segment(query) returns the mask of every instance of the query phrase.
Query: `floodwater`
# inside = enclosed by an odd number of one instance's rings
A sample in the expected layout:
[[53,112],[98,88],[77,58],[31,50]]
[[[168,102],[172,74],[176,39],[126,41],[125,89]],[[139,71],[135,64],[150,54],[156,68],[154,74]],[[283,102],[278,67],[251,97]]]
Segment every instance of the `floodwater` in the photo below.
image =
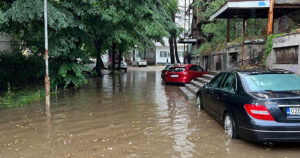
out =
[[221,158],[271,158],[300,157],[300,145],[291,145],[287,144],[276,146],[272,148],[240,140],[230,140],[223,133],[223,128],[204,111],[200,111],[193,105],[185,100],[177,86],[165,86],[160,80],[160,70],[130,70],[126,73],[118,74],[114,76],[106,75],[102,78],[92,79],[88,85],[76,91],[69,91],[52,98],[51,120],[44,115],[44,106],[42,102],[25,108],[7,109],[0,109],[0,158],[96,158],[100,157],[117,158],[141,158],[145,157],[154,158]]

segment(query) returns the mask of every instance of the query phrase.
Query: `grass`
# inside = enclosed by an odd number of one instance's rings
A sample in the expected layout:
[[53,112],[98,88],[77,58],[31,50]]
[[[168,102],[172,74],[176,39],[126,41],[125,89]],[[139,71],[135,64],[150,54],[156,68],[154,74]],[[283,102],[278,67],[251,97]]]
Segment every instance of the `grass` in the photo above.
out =
[[45,96],[44,91],[45,90],[39,90],[35,91],[31,90],[22,90],[24,91],[20,91],[14,92],[10,91],[6,92],[3,96],[0,96],[0,106],[7,107],[19,107],[28,105],[31,103],[41,100]]

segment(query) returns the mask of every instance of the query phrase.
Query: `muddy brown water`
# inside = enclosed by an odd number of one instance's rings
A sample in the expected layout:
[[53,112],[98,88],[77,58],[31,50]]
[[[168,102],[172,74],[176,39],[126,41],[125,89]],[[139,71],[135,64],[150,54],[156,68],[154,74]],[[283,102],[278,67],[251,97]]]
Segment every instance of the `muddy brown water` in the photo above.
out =
[[270,148],[262,145],[251,143],[241,140],[230,140],[223,133],[223,128],[217,123],[204,111],[200,111],[193,105],[185,100],[177,86],[165,86],[160,80],[160,71],[152,69],[148,71],[131,70],[127,73],[113,76],[106,75],[100,79],[92,79],[88,85],[76,91],[71,91],[52,98],[52,119],[45,117],[43,103],[37,103],[26,108],[0,109],[0,158],[95,158],[99,157],[120,158],[139,158],[143,157],[156,158],[223,158],[270,158],[300,157],[300,145],[286,144]]

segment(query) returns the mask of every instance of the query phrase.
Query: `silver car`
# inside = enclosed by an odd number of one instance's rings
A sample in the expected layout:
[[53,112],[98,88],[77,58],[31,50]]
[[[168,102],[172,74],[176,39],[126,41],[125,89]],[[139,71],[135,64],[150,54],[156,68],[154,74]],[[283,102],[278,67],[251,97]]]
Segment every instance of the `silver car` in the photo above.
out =
[[[120,69],[125,71],[123,72],[127,72],[128,67],[126,62],[122,61],[121,62],[121,68]],[[115,64],[115,65],[116,70],[119,66],[117,61]],[[112,64],[111,62],[108,66],[109,69],[112,69]]]

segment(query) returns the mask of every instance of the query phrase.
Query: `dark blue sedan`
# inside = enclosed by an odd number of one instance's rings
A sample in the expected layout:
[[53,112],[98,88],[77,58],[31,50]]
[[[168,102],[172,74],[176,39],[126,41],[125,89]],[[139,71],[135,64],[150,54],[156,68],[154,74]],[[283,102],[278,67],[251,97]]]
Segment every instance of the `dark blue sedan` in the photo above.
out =
[[225,132],[229,137],[234,138],[238,137],[249,141],[262,142],[288,142],[295,141],[300,142],[300,76],[289,71],[276,69],[274,70],[254,70],[234,71],[222,72],[215,76],[212,80],[198,91],[197,96],[197,106],[204,108],[207,112],[224,126]]

